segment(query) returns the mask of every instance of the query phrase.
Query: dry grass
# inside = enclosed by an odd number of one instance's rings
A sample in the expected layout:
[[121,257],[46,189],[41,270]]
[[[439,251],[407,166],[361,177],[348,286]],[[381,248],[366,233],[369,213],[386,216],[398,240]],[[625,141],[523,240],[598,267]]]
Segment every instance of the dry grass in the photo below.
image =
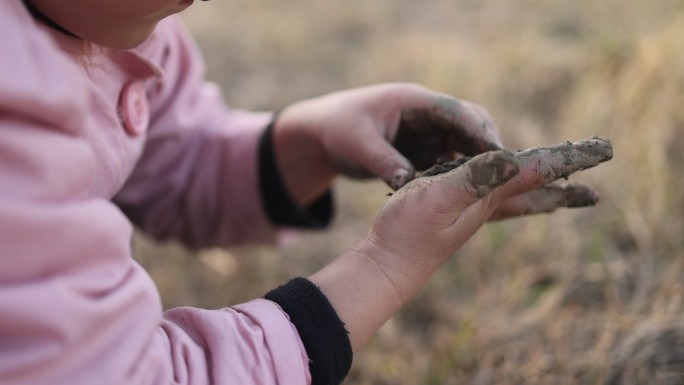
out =
[[[615,160],[571,179],[595,185],[603,200],[596,208],[490,224],[473,238],[432,280],[418,298],[384,327],[366,350],[357,356],[348,384],[684,384],[682,301],[684,285],[684,121],[684,8],[679,1],[517,1],[437,0],[429,2],[390,0],[331,2],[296,0],[281,2],[253,0],[215,1],[192,8],[184,17],[206,53],[211,78],[223,85],[231,105],[255,109],[274,109],[299,99],[339,89],[387,81],[413,81],[487,106],[498,121],[505,142],[513,149],[554,143],[598,134],[613,139]],[[139,236],[135,253],[157,281],[166,306],[186,305],[219,307],[256,297],[291,276],[309,274],[354,243],[371,222],[389,190],[380,184],[339,181],[337,188],[338,216],[328,233],[303,235],[297,242],[277,248],[262,247],[208,251],[193,259],[176,246],[158,246]]]

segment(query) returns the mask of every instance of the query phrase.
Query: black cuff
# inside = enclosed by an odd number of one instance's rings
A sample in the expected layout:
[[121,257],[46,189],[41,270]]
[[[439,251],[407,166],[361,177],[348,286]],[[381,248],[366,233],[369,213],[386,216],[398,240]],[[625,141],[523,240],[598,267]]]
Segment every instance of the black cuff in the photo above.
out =
[[277,117],[276,113],[263,133],[259,143],[259,178],[262,201],[267,214],[274,225],[302,227],[317,229],[325,228],[331,221],[333,214],[333,204],[332,193],[329,191],[323,196],[307,208],[302,208],[297,205],[290,196],[282,180],[275,157],[272,131]]
[[304,278],[295,278],[286,284],[266,294],[265,298],[277,303],[289,316],[292,323],[296,326],[309,358],[309,366],[312,379],[312,385],[339,385],[350,370],[353,355],[349,338],[343,323],[325,296],[316,285]]

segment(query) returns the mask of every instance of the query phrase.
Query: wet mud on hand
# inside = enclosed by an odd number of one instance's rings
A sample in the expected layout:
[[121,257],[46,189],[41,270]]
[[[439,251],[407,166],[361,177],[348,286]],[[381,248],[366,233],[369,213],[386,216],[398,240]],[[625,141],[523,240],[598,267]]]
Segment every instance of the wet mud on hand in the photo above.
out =
[[[601,137],[593,137],[574,142],[567,142],[549,146],[532,148],[516,152],[515,157],[519,164],[523,167],[531,163],[537,163],[532,168],[550,182],[559,178],[566,178],[574,172],[590,168],[613,158],[613,149],[609,140]],[[427,177],[445,173],[459,167],[468,161],[473,157],[463,157],[435,165],[418,176]]]

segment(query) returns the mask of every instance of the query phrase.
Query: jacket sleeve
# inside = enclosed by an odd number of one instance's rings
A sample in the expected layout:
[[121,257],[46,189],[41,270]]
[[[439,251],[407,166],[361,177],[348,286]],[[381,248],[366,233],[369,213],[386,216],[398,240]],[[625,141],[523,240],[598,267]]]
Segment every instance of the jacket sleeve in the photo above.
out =
[[11,0],[0,4],[0,32],[14,38],[2,40],[0,47],[0,72],[13,75],[0,78],[0,384],[28,384],[197,384],[220,383],[243,384],[306,384],[310,382],[307,356],[299,336],[286,313],[274,302],[260,299],[230,308],[215,310],[179,308],[163,312],[157,292],[151,280],[130,256],[132,226],[124,214],[108,200],[90,196],[87,191],[97,171],[94,149],[78,132],[85,116],[87,99],[81,95],[78,71],[65,60],[44,54],[50,43],[45,35],[37,34],[18,0]]
[[154,284],[130,256],[131,225],[123,214],[109,201],[98,199],[74,199],[72,194],[91,177],[92,150],[75,137],[6,118],[0,122],[0,246],[0,383],[7,384],[207,384],[211,382],[239,384],[304,384],[310,382],[306,354],[296,330],[279,306],[267,300],[257,300],[231,308],[216,310],[177,308],[163,313]]
[[148,87],[152,115],[144,152],[133,173],[115,201],[131,219],[147,233],[161,240],[174,238],[193,248],[208,246],[225,246],[239,243],[273,241],[274,229],[263,208],[258,176],[258,146],[260,137],[271,119],[271,113],[236,110],[227,107],[217,86],[204,80],[204,65],[197,47],[180,22],[172,17],[160,23],[153,37],[135,51],[146,57],[161,69],[161,79]]
[[154,284],[130,256],[131,225],[117,207],[107,200],[74,197],[74,193],[92,177],[92,149],[78,138],[15,119],[2,118],[0,124],[0,249],[0,383],[7,384],[169,384],[207,384],[211,382],[239,384],[304,384],[310,382],[306,354],[296,330],[280,307],[273,302],[261,299],[230,308],[215,310],[180,308],[163,313]]

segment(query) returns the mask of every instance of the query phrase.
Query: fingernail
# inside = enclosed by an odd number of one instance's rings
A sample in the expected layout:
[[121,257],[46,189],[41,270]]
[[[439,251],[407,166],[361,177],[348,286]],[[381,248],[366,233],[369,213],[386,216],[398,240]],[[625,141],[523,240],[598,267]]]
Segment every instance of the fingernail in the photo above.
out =
[[514,155],[508,151],[493,151],[481,155],[475,158],[471,165],[472,178],[471,185],[476,190],[478,197],[483,197],[495,188],[503,184],[517,175],[519,171],[519,167]]
[[397,169],[392,176],[391,180],[387,183],[395,190],[397,190],[412,180],[414,176],[414,171],[410,171],[405,169]]
[[502,143],[498,140],[494,141],[496,142],[486,142],[485,145],[485,151],[495,151],[504,149],[503,143]]
[[574,208],[595,206],[599,202],[599,197],[597,193],[593,190],[589,188],[584,186],[574,185],[570,184],[570,185],[563,186],[564,195],[566,200],[566,207],[570,208]]
[[599,148],[598,150],[594,148],[594,152],[595,150],[601,157],[600,163],[613,159],[613,149],[611,141],[609,139],[598,136],[594,136],[592,139],[595,147]]

